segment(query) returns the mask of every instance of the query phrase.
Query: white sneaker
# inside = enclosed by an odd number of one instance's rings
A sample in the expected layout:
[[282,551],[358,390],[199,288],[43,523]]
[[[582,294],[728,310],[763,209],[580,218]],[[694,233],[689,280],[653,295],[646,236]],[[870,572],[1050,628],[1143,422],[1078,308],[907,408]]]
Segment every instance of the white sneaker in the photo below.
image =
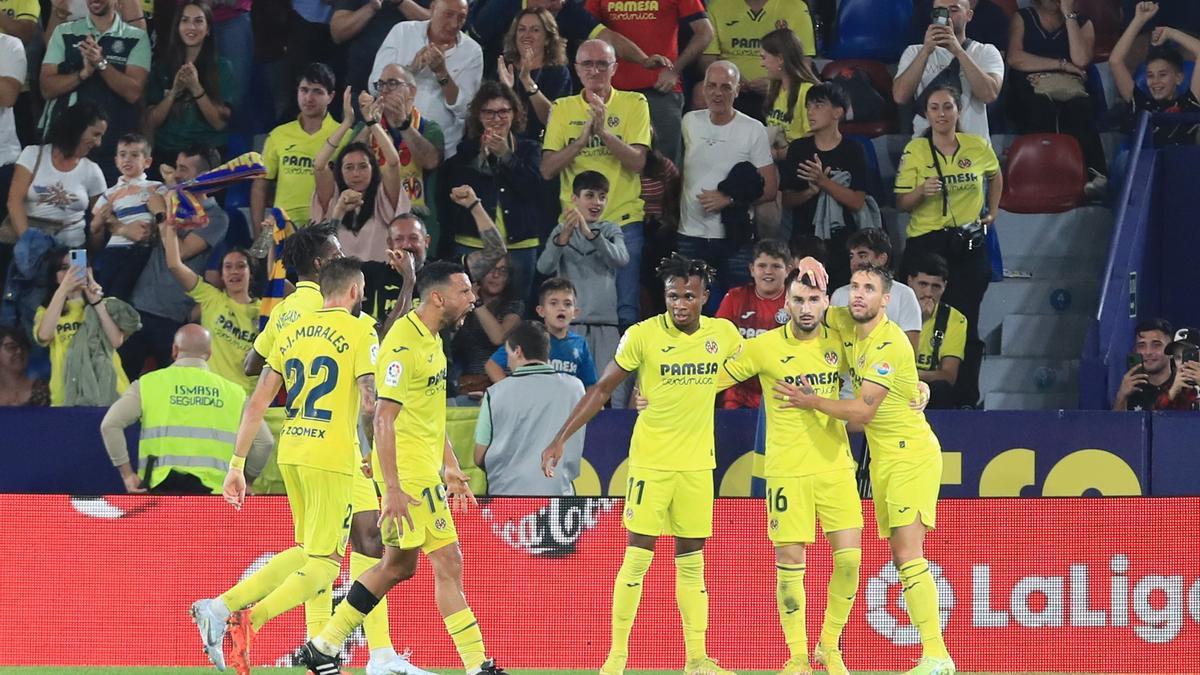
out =
[[422,669],[410,663],[411,650],[405,650],[404,654],[398,654],[394,651],[388,656],[381,658],[371,657],[366,667],[366,675],[437,675],[433,673]]
[[223,607],[215,599],[200,599],[191,605],[190,613],[192,618],[199,630],[206,654],[214,666],[220,671],[224,671],[226,667],[223,651],[223,643],[229,617],[226,610],[225,616],[221,616]]

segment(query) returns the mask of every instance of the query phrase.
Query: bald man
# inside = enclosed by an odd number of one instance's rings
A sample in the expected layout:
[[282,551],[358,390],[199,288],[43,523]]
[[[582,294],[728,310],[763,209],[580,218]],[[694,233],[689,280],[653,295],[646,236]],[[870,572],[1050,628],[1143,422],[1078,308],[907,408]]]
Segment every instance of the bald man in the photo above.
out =
[[[241,386],[209,371],[208,360],[211,354],[211,335],[198,324],[186,324],[175,333],[172,349],[173,365],[147,374],[132,384],[110,408],[101,423],[100,430],[106,449],[128,492],[166,494],[220,494],[246,396]],[[253,443],[245,469],[248,481],[260,473],[272,449],[273,438],[264,422]],[[137,421],[142,422],[139,448],[141,476],[133,470],[123,430]]]

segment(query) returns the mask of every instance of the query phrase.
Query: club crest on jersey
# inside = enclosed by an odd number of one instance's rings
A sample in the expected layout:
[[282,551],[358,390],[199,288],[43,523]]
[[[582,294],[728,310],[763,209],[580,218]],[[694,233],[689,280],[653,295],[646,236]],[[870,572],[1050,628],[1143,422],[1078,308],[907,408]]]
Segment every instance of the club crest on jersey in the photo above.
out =
[[780,524],[778,518],[772,518],[770,521],[769,526],[772,531],[778,530]]
[[634,518],[634,510],[632,507],[628,507],[625,511],[624,515],[627,520]]
[[959,168],[966,169],[970,168],[973,164],[969,158],[962,158],[957,162]]
[[440,517],[435,520],[434,525],[437,530],[443,531],[447,528],[447,523],[445,519]]
[[777,29],[785,29],[789,27],[788,23],[785,19],[781,19],[776,22],[775,27]]
[[706,351],[711,354],[716,354],[718,351],[718,345],[716,341],[711,339],[706,341],[705,346]]
[[782,325],[787,323],[789,316],[784,308],[780,308],[776,313],[774,317],[777,324]]
[[832,367],[837,367],[839,359],[837,353],[833,351],[827,351],[824,356],[824,359],[827,364]]
[[888,362],[884,361],[874,365],[873,368],[880,376],[885,376],[890,373],[892,368]]
[[620,118],[614,115],[610,115],[607,119],[607,125],[611,128],[616,128],[620,123]]

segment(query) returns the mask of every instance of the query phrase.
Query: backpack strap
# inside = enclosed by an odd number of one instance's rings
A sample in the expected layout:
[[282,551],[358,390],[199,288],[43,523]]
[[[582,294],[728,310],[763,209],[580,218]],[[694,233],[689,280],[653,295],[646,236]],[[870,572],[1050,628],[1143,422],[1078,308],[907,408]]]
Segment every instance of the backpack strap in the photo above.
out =
[[950,315],[950,306],[944,303],[939,303],[935,316],[933,329],[930,342],[932,350],[931,361],[931,367],[935,369],[940,367],[940,349],[944,341]]

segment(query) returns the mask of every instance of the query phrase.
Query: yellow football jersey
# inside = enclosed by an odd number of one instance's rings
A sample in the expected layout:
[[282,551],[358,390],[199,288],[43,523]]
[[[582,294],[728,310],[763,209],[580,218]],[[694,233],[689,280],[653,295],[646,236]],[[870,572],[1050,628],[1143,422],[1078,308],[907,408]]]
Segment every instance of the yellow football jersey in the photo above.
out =
[[[937,151],[942,174],[943,189],[948,191],[948,199],[945,205],[940,194],[925,198],[913,211],[907,229],[907,237],[914,237],[948,227],[967,225],[979,219],[986,200],[985,179],[996,175],[1000,170],[998,161],[988,139],[973,134],[957,133],[958,150],[949,157]],[[908,142],[902,154],[894,185],[894,193],[908,193],[918,189],[927,178],[938,178],[938,173],[930,149],[930,140],[926,137],[919,137]]]
[[759,12],[752,11],[744,0],[708,0],[707,11],[714,28],[714,38],[703,54],[719,56],[734,63],[740,71],[744,82],[767,76],[759,55],[761,39],[768,33],[779,28],[790,28],[801,41],[806,55],[815,56],[815,45],[812,20],[807,3],[802,0],[767,0]]
[[[605,175],[610,183],[606,208],[600,219],[623,225],[641,221],[644,216],[644,203],[641,197],[641,177],[625,168],[596,135],[560,176],[560,199],[564,212],[572,208],[572,186],[575,176],[584,171],[593,170]],[[607,119],[603,122],[611,132],[627,144],[651,146],[649,109],[644,94],[613,89],[606,105]],[[544,151],[559,151],[578,138],[590,115],[591,107],[581,94],[559,98],[554,103],[545,133],[543,147]]]
[[282,375],[287,394],[286,415],[278,443],[278,463],[305,466],[352,475],[357,469],[361,458],[358,437],[361,398],[357,382],[358,378],[373,374],[379,345],[374,329],[344,309],[332,308],[307,313],[279,333],[267,356],[267,365]]
[[294,292],[287,296],[272,309],[265,327],[254,339],[253,348],[261,356],[266,358],[279,333],[304,315],[322,308],[324,301],[317,283],[309,281],[297,282]]
[[741,351],[725,362],[721,385],[743,382],[757,375],[764,392],[763,403],[766,419],[765,477],[805,476],[835,470],[855,467],[844,422],[817,411],[783,407],[770,393],[778,381],[797,384],[804,380],[822,397],[837,400],[841,386],[840,372],[846,363],[840,334],[822,324],[816,338],[805,340],[797,338],[790,323],[748,340]]
[[[327,114],[317,132],[310,135],[301,127],[299,121],[293,121],[279,126],[272,130],[266,140],[262,153],[267,179],[276,181],[274,205],[284,209],[297,227],[307,226],[315,183],[313,159],[340,124]],[[347,144],[351,139],[352,134],[346,134],[339,148]]]
[[912,410],[910,402],[918,398],[918,380],[915,355],[910,340],[898,325],[884,317],[865,339],[857,338],[854,321],[846,307],[830,307],[826,312],[827,323],[843,336],[843,346],[848,345],[850,372],[855,394],[859,394],[865,380],[887,388],[887,395],[880,404],[873,420],[864,427],[872,458],[882,461],[921,459],[929,453],[940,452],[940,444],[921,411]]
[[[409,312],[394,324],[383,340],[376,379],[378,398],[394,401],[402,406],[395,423],[397,469],[401,480],[414,482],[439,481],[446,438],[446,386],[447,364],[440,335],[430,331],[414,312]],[[377,480],[382,480],[381,474],[376,473]]]
[[802,81],[790,122],[787,120],[789,94],[786,88],[781,88],[771,108],[768,112],[766,122],[768,127],[777,127],[782,128],[786,139],[789,143],[810,133],[806,107],[807,94],[813,85]]
[[631,326],[618,344],[615,361],[624,371],[637,372],[638,387],[649,403],[636,421],[630,447],[630,466],[668,471],[689,471],[715,468],[714,437],[714,406],[721,364],[742,348],[743,339],[733,324],[726,320],[702,317],[699,329],[689,336],[675,328],[668,314],[661,314]]
[[944,334],[938,337],[941,341],[938,357],[938,362],[934,364],[933,355],[934,326],[938,310],[935,308],[934,314],[927,320],[923,322],[917,355],[917,366],[919,370],[936,370],[940,368],[940,359],[947,357],[953,357],[964,360],[967,328],[967,322],[964,315],[953,307],[948,307],[949,315]]
[[241,386],[250,394],[256,386],[258,379],[244,374],[243,363],[246,352],[251,349],[258,333],[258,325],[261,301],[256,298],[245,304],[240,304],[227,294],[201,279],[188,294],[201,306],[201,325],[210,332],[212,339],[212,352],[209,362],[212,371]]

